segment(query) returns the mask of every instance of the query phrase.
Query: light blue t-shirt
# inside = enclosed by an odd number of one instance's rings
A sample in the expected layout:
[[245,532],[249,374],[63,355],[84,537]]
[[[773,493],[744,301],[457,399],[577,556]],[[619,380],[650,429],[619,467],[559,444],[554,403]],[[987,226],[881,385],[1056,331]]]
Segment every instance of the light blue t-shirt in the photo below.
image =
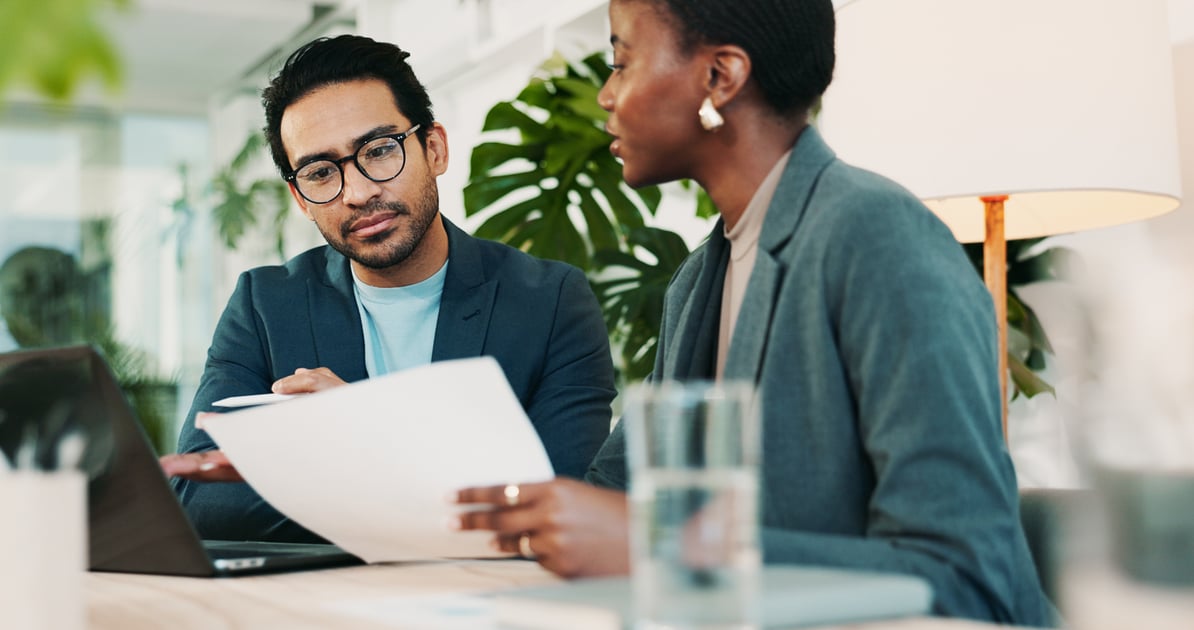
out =
[[354,292],[362,322],[365,344],[365,359],[368,375],[372,378],[411,367],[428,364],[431,360],[438,316],[448,263],[446,263],[434,274],[422,282],[404,287],[380,288],[364,284],[353,271]]

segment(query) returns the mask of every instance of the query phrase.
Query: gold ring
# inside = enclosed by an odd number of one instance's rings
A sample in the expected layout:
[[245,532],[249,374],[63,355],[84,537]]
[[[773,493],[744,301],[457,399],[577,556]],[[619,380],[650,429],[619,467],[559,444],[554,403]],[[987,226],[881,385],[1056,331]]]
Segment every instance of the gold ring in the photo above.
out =
[[520,556],[524,558],[531,559],[535,559],[535,554],[530,545],[531,539],[530,533],[526,532],[520,535],[518,542],[518,548]]
[[511,507],[519,505],[520,500],[520,487],[516,484],[506,484],[503,490],[506,505]]

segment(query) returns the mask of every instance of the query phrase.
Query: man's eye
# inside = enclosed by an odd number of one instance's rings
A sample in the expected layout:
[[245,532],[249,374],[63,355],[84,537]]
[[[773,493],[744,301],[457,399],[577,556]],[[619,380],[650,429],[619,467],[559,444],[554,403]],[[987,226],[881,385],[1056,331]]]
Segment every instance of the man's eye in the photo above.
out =
[[398,144],[396,143],[389,143],[367,148],[364,157],[369,160],[379,160],[387,158],[393,154]]
[[302,172],[299,176],[304,180],[310,182],[319,182],[328,180],[332,177],[334,169],[329,166],[318,166]]

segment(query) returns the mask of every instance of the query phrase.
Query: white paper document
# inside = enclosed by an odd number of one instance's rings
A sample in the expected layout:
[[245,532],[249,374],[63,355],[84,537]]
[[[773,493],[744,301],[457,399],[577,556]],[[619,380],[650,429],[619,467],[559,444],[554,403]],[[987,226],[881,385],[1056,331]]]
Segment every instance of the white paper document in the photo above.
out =
[[446,523],[461,509],[447,498],[459,488],[542,481],[552,478],[553,469],[540,440],[495,359],[486,357],[435,363],[266,406],[261,406],[205,418],[204,427],[250,485],[276,508],[300,524],[368,562],[404,561],[420,559],[507,556],[488,547],[492,532],[453,532]]

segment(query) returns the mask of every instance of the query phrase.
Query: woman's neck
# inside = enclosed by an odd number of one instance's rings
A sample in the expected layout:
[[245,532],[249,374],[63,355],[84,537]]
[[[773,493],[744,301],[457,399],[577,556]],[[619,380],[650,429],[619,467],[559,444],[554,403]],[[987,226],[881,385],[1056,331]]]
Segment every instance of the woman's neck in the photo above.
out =
[[733,133],[722,146],[716,162],[696,177],[720,212],[727,230],[733,229],[761,184],[779,159],[794,146],[800,134],[807,125],[802,124],[794,128],[787,126],[778,129],[776,125],[764,124],[735,129],[727,123],[727,128],[718,133]]

